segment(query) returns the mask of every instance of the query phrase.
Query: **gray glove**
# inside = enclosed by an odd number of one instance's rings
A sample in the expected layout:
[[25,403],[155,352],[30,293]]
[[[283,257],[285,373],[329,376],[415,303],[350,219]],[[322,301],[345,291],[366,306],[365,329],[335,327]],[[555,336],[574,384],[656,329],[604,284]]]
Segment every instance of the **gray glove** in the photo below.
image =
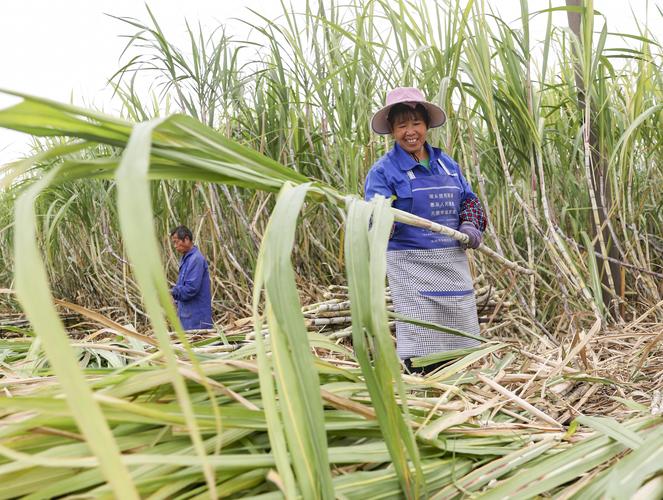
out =
[[482,235],[481,231],[476,228],[471,222],[463,222],[458,230],[469,237],[469,241],[466,246],[470,248],[475,249],[479,247],[482,242]]

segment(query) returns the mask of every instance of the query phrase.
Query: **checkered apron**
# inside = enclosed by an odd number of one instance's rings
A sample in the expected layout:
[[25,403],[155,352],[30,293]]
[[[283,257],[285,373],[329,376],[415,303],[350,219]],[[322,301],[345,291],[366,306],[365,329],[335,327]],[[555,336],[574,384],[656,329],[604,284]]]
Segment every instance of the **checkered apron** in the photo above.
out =
[[[396,312],[413,318],[445,326],[476,335],[480,334],[471,276],[465,250],[459,247],[449,248],[387,251],[387,272],[394,308]],[[430,329],[403,322],[396,322],[397,353],[401,359],[428,355],[444,351],[472,347],[480,344],[476,340]]]
[[[395,311],[406,316],[477,335],[479,328],[472,282],[465,251],[455,239],[422,229],[398,223],[387,252],[388,278]],[[412,169],[406,171],[410,182],[412,202],[410,212],[455,229],[459,227],[459,211],[461,187],[457,173],[448,167],[438,157],[437,162],[431,162],[431,168],[427,175],[417,176]],[[480,343],[475,340],[398,321],[396,327],[398,355],[403,359],[474,346]]]

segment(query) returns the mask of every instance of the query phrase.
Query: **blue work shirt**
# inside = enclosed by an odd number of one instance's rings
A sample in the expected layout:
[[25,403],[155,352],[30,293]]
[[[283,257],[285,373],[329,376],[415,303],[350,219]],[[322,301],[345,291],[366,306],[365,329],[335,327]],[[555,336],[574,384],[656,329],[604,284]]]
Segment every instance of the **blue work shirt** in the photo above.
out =
[[[477,198],[463,176],[457,163],[438,148],[431,147],[428,143],[424,143],[430,159],[429,169],[419,163],[396,143],[392,149],[376,161],[368,173],[365,184],[365,199],[369,200],[378,194],[394,199],[392,206],[403,211],[413,213],[414,194],[420,197],[426,193],[413,193],[413,184],[431,184],[426,181],[428,177],[434,185],[437,179],[445,179],[445,184],[454,187],[454,213],[459,214],[462,203],[469,198]],[[396,222],[388,250],[432,248],[449,245],[442,243],[432,243],[429,232]],[[457,230],[459,223],[457,214],[453,221],[443,219],[438,222]],[[416,213],[416,215],[431,219],[430,214]],[[432,189],[419,187],[416,191]]]
[[210,282],[208,264],[198,248],[195,246],[185,254],[181,258],[177,284],[171,289],[171,294],[177,303],[177,313],[184,330],[205,329],[213,327],[212,318]]

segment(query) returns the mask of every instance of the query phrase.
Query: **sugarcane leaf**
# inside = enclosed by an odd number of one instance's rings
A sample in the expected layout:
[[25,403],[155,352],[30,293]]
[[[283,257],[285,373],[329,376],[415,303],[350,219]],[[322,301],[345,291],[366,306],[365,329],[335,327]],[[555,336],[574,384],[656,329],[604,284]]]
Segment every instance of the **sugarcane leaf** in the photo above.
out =
[[646,480],[654,474],[663,471],[663,425],[659,424],[656,429],[642,433],[638,435],[642,444],[612,467],[609,473],[608,486],[606,491],[608,498],[616,499],[631,498]]
[[643,443],[643,439],[637,434],[611,418],[605,417],[596,417],[581,415],[575,419],[581,424],[594,429],[608,436],[626,446],[632,449],[638,449]]
[[528,499],[557,486],[565,483],[597,465],[606,461],[615,456],[624,449],[622,445],[613,441],[611,445],[607,439],[600,441],[592,441],[590,446],[583,443],[560,453],[552,457],[545,458],[533,466],[516,472],[513,476],[500,482],[483,493],[477,496],[483,500],[490,499],[510,498],[517,499]]
[[416,367],[425,366],[435,363],[459,358],[472,353],[481,348],[478,347],[473,347],[471,348],[465,348],[436,353],[425,356],[411,358],[412,366]]
[[[162,259],[157,244],[158,239],[154,229],[148,173],[153,130],[163,123],[163,118],[138,124],[133,129],[116,173],[118,196],[118,212],[127,253],[143,295],[143,300],[158,339],[160,348],[164,355],[171,380],[183,411],[196,452],[205,464],[205,453],[186,386],[177,366],[177,360],[171,345],[168,327],[163,314],[164,310],[171,323],[175,325],[180,340],[194,362],[194,369],[199,370],[187,340],[184,336],[175,310],[161,263]],[[209,465],[203,465],[204,474],[212,495],[215,496],[215,483],[213,470]]]
[[436,493],[430,500],[440,500],[444,498],[451,498],[453,495],[470,491],[476,491],[489,483],[506,475],[515,469],[523,468],[529,462],[535,459],[545,453],[556,445],[555,441],[551,439],[550,439],[524,447],[475,469],[471,472]]
[[77,424],[90,443],[90,447],[98,458],[102,472],[117,496],[130,499],[138,497],[126,467],[121,463],[120,453],[111,433],[105,418],[93,396],[78,365],[75,354],[69,343],[67,335],[55,309],[49,288],[46,270],[37,246],[35,203],[38,196],[58,174],[58,169],[54,169],[24,192],[16,202],[15,220],[24,228],[15,235],[16,282],[16,292],[21,305],[28,315],[36,333],[39,337],[72,411],[76,418]]
[[[401,412],[395,399],[394,385],[403,402],[406,396],[400,373],[399,363],[388,328],[385,297],[386,255],[387,240],[393,219],[388,210],[389,204],[383,197],[376,197],[370,204],[353,198],[348,204],[345,242],[346,268],[351,306],[353,347],[373,403],[378,420],[404,493],[409,498],[418,498],[423,488],[418,452],[409,422],[409,416],[406,405]],[[410,469],[410,461],[414,467],[414,475]],[[364,265],[369,260],[369,266]]]
[[647,412],[649,409],[649,407],[641,403],[628,399],[616,396],[613,396],[610,398],[621,403],[628,408],[635,411],[642,412]]
[[301,494],[306,498],[334,498],[327,454],[327,440],[324,428],[323,406],[320,394],[318,374],[314,367],[313,358],[297,292],[291,258],[297,219],[310,185],[304,184],[294,187],[287,182],[283,187],[271,216],[269,225],[264,237],[260,257],[260,275],[264,280],[267,322],[269,326],[274,375],[276,380],[281,411],[280,422],[273,419],[270,425],[283,425],[290,455]]
[[408,316],[393,312],[389,312],[389,317],[396,319],[396,320],[431,329],[442,332],[449,333],[460,336],[473,339],[482,342],[488,342],[488,340],[483,337],[449,327],[430,322],[408,317]]

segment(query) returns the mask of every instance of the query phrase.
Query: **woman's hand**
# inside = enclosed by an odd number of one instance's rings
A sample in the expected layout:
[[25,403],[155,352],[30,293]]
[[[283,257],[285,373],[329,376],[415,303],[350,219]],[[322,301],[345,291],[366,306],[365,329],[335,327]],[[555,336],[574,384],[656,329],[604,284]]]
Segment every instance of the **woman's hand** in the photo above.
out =
[[463,222],[459,229],[460,232],[468,236],[469,240],[467,244],[467,247],[474,249],[478,248],[482,242],[482,235],[481,231],[474,226],[471,222]]

